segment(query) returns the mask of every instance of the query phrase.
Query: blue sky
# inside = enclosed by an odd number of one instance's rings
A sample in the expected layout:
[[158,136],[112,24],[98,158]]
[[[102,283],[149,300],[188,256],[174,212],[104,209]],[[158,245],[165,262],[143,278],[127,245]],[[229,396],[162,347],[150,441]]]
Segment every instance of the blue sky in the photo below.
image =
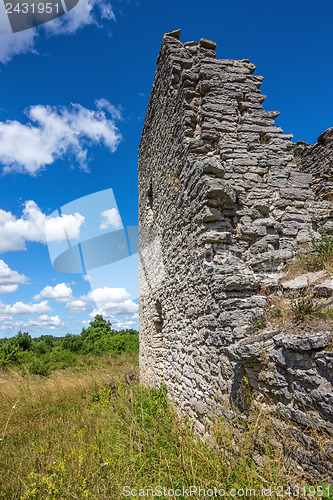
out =
[[203,37],[217,41],[217,57],[239,59],[248,58],[257,66],[256,73],[265,76],[261,92],[268,95],[263,108],[282,112],[275,123],[286,132],[294,134],[294,139],[314,143],[321,132],[332,125],[332,86],[333,76],[332,53],[332,29],[333,5],[330,0],[308,1],[251,2],[242,0],[237,2],[184,0],[179,1],[81,0],[77,7],[61,18],[34,29],[11,35],[0,33],[0,170],[0,337],[12,336],[21,328],[35,336],[47,333],[62,335],[68,332],[79,333],[96,312],[102,312],[117,329],[138,327],[137,272],[134,258],[118,264],[107,275],[101,267],[91,273],[91,286],[82,273],[62,273],[52,268],[44,226],[50,226],[51,248],[61,245],[61,229],[65,224],[73,244],[83,241],[89,218],[77,209],[76,215],[56,210],[83,197],[109,189],[113,189],[114,201],[110,196],[110,206],[101,201],[101,213],[96,215],[96,228],[106,233],[137,225],[137,152],[163,32],[182,28],[182,42]]

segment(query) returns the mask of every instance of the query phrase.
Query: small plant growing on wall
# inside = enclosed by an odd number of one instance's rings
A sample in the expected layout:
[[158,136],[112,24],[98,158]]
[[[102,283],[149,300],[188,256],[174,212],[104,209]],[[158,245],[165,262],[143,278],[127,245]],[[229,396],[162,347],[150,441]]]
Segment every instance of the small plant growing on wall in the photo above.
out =
[[322,223],[319,223],[319,227],[318,231],[321,236],[319,240],[311,233],[311,244],[308,252],[304,253],[299,253],[295,262],[292,267],[294,267],[301,272],[307,271],[312,272],[321,270],[325,270],[331,272],[333,269],[333,236],[328,235],[327,231],[323,228]]
[[290,299],[291,307],[291,312],[296,320],[304,320],[305,316],[312,317],[317,316],[321,308],[319,304],[314,300],[313,292],[308,288],[305,292],[296,294],[295,292]]

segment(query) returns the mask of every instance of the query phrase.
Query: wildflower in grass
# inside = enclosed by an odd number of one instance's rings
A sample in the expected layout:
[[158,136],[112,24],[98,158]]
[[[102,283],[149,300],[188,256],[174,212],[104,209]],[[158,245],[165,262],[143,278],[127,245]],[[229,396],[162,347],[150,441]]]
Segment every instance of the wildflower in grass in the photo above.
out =
[[126,384],[129,385],[129,381],[127,380],[126,379]]
[[130,398],[127,400],[130,402],[133,400]]

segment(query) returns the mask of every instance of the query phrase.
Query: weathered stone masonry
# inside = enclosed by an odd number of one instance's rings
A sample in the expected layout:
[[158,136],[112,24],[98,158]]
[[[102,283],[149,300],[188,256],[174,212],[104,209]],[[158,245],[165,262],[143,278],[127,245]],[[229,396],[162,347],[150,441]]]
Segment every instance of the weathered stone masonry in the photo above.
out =
[[299,141],[295,144],[294,153],[297,163],[303,172],[307,172],[312,174],[312,187],[318,199],[325,200],[333,200],[333,128],[330,128],[320,135],[316,144],[312,145]]
[[[329,220],[332,206],[325,201],[315,205],[310,173],[300,172],[294,160],[292,139],[273,123],[279,112],[263,111],[265,97],[259,92],[263,77],[254,75],[255,66],[247,60],[216,59],[216,43],[203,39],[199,43],[179,41],[180,31],[164,35],[139,151],[140,301],[140,367],[142,382],[157,387],[163,382],[175,404],[196,421],[197,427],[203,431],[205,418],[225,414],[227,402],[237,391],[244,376],[274,404],[279,412],[300,425],[311,425],[333,431],[332,352],[327,351],[331,343],[330,334],[323,332],[305,339],[276,333],[256,338],[249,333],[252,321],[262,313],[267,299],[260,293],[261,287],[276,284],[280,270],[301,244],[309,242],[309,232],[318,230],[313,214],[321,212]],[[324,468],[313,447],[306,467],[322,473]],[[322,458],[328,463],[329,449]]]

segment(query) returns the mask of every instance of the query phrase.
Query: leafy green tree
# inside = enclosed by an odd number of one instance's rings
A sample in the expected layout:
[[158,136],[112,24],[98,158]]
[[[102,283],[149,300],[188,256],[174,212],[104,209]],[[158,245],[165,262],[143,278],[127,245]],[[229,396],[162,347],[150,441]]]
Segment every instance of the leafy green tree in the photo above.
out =
[[29,334],[28,332],[21,333],[23,332],[19,331],[16,336],[15,339],[16,337],[17,344],[20,350],[27,351],[25,350],[30,350],[32,346],[33,340]]
[[102,315],[97,314],[94,319],[94,320],[90,322],[90,324],[88,328],[83,330],[81,334],[82,337],[84,338],[90,335],[94,335],[92,337],[99,338],[106,334],[112,333],[111,325],[110,321],[106,321],[102,316]]
[[55,343],[55,337],[51,335],[42,335],[38,338],[45,343],[45,345],[48,349],[52,349]]
[[10,338],[12,339],[3,339],[0,344],[0,366],[3,366],[12,363],[16,361],[20,350],[15,338]]
[[83,344],[82,339],[79,335],[75,335],[68,333],[64,338],[62,342],[62,348],[66,350],[68,350],[72,352],[79,352],[81,349]]

